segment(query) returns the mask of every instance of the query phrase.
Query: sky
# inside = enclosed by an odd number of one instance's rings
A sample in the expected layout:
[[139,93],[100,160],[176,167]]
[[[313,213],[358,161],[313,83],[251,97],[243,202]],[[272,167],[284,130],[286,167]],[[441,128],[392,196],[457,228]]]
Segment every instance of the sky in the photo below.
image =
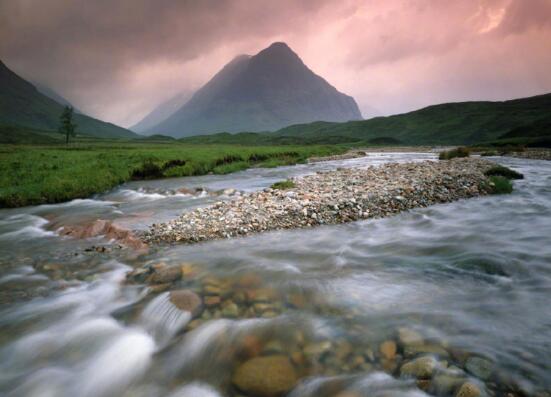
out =
[[284,41],[302,58],[305,64],[339,90],[354,97],[365,116],[369,116],[371,107],[384,115],[406,112],[436,103],[471,100],[502,100],[551,92],[551,0],[276,0],[193,0],[0,0],[0,59],[14,71],[29,80],[46,84],[87,114],[127,127],[137,122],[158,104],[180,93],[190,95],[204,84],[225,64],[238,54],[254,54],[276,41]]

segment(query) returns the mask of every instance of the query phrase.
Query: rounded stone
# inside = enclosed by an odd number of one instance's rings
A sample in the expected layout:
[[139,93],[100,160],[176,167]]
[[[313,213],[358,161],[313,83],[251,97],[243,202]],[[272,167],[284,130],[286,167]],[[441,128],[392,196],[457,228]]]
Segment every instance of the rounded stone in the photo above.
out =
[[382,355],[385,359],[390,360],[394,359],[395,356],[397,351],[397,347],[395,342],[391,340],[387,340],[380,345],[380,351]]
[[180,267],[176,266],[168,266],[158,266],[154,267],[153,273],[149,277],[147,281],[154,284],[169,283],[176,281],[180,279],[182,275]]
[[247,394],[260,397],[274,397],[281,396],[292,390],[298,381],[298,377],[295,369],[288,357],[283,355],[273,355],[271,356],[257,357],[249,360],[238,367],[232,377],[232,383],[239,389]]
[[493,371],[493,366],[492,362],[486,359],[479,357],[470,357],[465,364],[465,368],[471,373],[477,377],[484,380],[488,379],[491,375]]
[[202,307],[202,303],[201,299],[197,294],[190,290],[176,290],[170,292],[169,297],[171,302],[179,309],[183,311],[188,311],[194,316],[200,313]]
[[481,392],[478,386],[470,382],[465,382],[458,390],[455,395],[455,397],[477,397],[481,396]]
[[406,376],[412,376],[418,378],[430,378],[435,369],[437,364],[436,360],[432,357],[428,356],[424,356],[411,361],[406,363],[401,367],[400,371],[401,375]]

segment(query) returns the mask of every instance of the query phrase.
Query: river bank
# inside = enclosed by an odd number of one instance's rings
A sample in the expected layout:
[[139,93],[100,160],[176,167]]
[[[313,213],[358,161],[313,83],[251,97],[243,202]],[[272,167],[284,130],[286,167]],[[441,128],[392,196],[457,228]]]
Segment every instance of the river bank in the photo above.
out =
[[536,160],[551,160],[551,149],[537,148],[533,149],[526,149],[521,152],[513,152],[508,156],[519,158],[529,159]]
[[292,179],[293,188],[285,190],[271,189],[243,195],[229,202],[219,202],[214,205],[188,212],[169,222],[152,225],[141,237],[145,243],[188,243],[247,235],[270,230],[309,227],[325,224],[336,224],[363,219],[384,217],[409,209],[448,202],[489,193],[485,171],[494,164],[484,159],[467,158],[441,162],[426,162],[399,164],[387,164],[379,167],[340,169]]

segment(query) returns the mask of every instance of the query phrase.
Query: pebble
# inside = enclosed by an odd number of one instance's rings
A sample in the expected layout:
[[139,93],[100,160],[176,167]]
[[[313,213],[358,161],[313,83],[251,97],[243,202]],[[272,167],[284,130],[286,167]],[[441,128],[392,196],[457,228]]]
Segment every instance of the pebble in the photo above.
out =
[[273,355],[253,358],[240,365],[232,376],[232,383],[240,390],[249,395],[261,397],[271,397],[284,395],[294,388],[299,379],[296,370],[288,357],[283,355]]
[[424,356],[403,364],[400,370],[400,374],[403,376],[412,376],[418,378],[430,378],[434,371],[437,366],[437,361],[433,357],[429,356]]
[[481,391],[478,386],[470,382],[465,382],[458,390],[455,395],[455,397],[478,397],[482,395]]
[[380,346],[380,351],[383,357],[388,360],[392,360],[396,357],[397,347],[395,342],[391,340],[390,340],[383,342]]

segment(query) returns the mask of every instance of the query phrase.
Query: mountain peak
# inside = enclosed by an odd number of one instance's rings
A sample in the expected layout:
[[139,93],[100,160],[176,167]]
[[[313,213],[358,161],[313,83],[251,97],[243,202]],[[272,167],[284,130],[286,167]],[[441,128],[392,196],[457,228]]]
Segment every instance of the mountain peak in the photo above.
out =
[[220,132],[259,131],[276,130],[287,125],[317,121],[344,121],[361,119],[361,114],[353,98],[341,93],[307,67],[296,53],[285,42],[275,42],[252,57],[237,57],[225,66],[183,106],[177,111],[158,125],[149,128],[146,132],[167,134],[177,137]]
[[279,57],[286,56],[299,57],[286,43],[282,42],[275,42],[263,50],[258,53],[257,56],[263,55],[267,55],[267,54]]

